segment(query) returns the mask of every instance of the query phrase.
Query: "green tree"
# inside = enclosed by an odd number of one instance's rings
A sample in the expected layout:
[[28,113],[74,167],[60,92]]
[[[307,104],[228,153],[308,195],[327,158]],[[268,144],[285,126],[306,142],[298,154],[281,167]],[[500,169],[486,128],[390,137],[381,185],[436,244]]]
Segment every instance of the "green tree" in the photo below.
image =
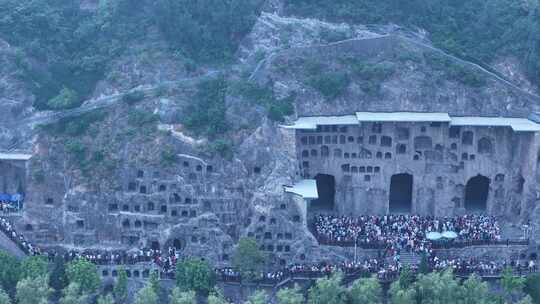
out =
[[158,296],[155,292],[151,285],[147,284],[147,285],[138,291],[136,295],[135,304],[158,304]]
[[[263,1],[257,0],[201,0],[197,1],[183,0],[162,0],[157,3],[159,19],[159,26],[171,46],[185,56],[200,61],[220,62],[229,60],[236,50],[241,40],[250,30],[255,21]],[[208,10],[209,6],[213,10]]]
[[421,257],[421,259],[420,263],[418,267],[418,272],[422,274],[426,274],[429,272],[429,268],[428,259],[426,255],[424,253]]
[[21,264],[21,279],[30,277],[31,278],[35,278],[39,276],[44,276],[48,275],[48,263],[45,257],[41,256],[29,256],[24,259]]
[[267,304],[268,302],[268,296],[266,292],[261,290],[257,290],[251,297],[250,296],[246,304]]
[[415,289],[411,286],[405,287],[402,286],[399,281],[396,281],[391,284],[389,292],[390,296],[390,304],[416,304],[416,293]]
[[97,271],[97,266],[83,258],[82,258],[69,263],[67,267],[66,273],[70,283],[74,282],[79,284],[82,288],[82,292],[87,293],[93,293],[97,290],[101,283],[99,275]]
[[382,288],[380,285],[379,281],[375,276],[370,278],[362,278],[355,281],[352,286],[349,292],[350,297],[354,304],[373,304],[382,303]]
[[534,274],[536,275],[532,275],[528,276],[526,280],[524,289],[525,293],[529,295],[532,299],[534,303],[540,303],[540,275],[538,274]]
[[48,285],[48,278],[44,276],[33,278],[27,278],[23,279],[17,283],[16,292],[16,298],[18,304],[48,304],[48,298],[52,292]]
[[459,283],[455,280],[451,270],[447,270],[441,273],[437,273],[435,272],[424,275],[425,274],[420,274],[416,283],[418,295],[422,302],[428,304],[449,304],[458,302],[458,296],[460,292],[460,288]]
[[79,97],[77,93],[73,90],[64,87],[57,96],[53,98],[47,102],[48,107],[54,110],[60,110],[73,108],[79,106]]
[[195,304],[197,303],[196,298],[196,294],[194,291],[190,291],[182,292],[180,288],[176,287],[172,290],[172,292],[170,296],[170,303],[173,304]]
[[62,290],[67,287],[68,283],[68,279],[65,270],[65,265],[63,257],[59,255],[55,257],[53,266],[50,277],[49,278],[49,285],[53,288],[58,292]]
[[298,285],[297,285],[293,288],[288,288],[280,289],[277,293],[276,297],[277,295],[278,303],[281,304],[303,304],[304,302],[304,298]]
[[153,288],[154,291],[158,296],[161,292],[161,284],[159,276],[159,273],[156,269],[155,271],[151,271],[148,284]]
[[236,249],[233,256],[232,263],[233,267],[241,274],[242,278],[249,281],[253,280],[259,277],[264,266],[266,262],[266,254],[260,250],[255,239],[251,238],[241,238],[239,241]]
[[341,284],[344,275],[340,272],[336,272],[329,278],[323,278],[317,279],[315,286],[310,288],[308,294],[308,304],[342,304],[346,303],[346,297],[347,293],[345,288]]
[[115,304],[114,297],[109,294],[105,296],[99,296],[98,301],[97,299],[97,304]]
[[482,282],[481,278],[474,274],[462,283],[461,290],[460,303],[465,304],[489,304],[489,290],[488,286],[486,282]]
[[222,294],[218,292],[214,292],[208,296],[208,304],[229,304],[229,303]]
[[203,294],[208,294],[214,286],[215,282],[214,273],[207,261],[197,258],[190,258],[178,263],[177,262],[176,273],[176,282],[178,287],[183,291],[193,290]]
[[350,82],[348,75],[342,72],[331,72],[311,77],[308,81],[310,86],[311,86],[320,92],[326,99],[330,101],[335,99],[343,94],[349,86]]
[[122,267],[121,266],[118,270],[117,275],[117,281],[115,287],[114,285],[113,293],[117,303],[121,304],[126,302],[128,297],[128,278],[126,270]]
[[60,304],[85,304],[88,300],[89,299],[88,295],[84,294],[82,294],[81,286],[77,283],[76,282],[72,282],[67,286],[63,292],[64,294],[62,298],[60,300]]
[[214,79],[203,81],[197,85],[197,91],[194,102],[189,103],[186,107],[184,112],[185,114],[182,119],[183,124],[190,130],[197,134],[206,135],[212,137],[225,133],[228,129],[228,125],[226,119],[226,102],[225,100],[227,88],[227,81],[222,75]]
[[401,288],[408,288],[413,284],[414,280],[414,275],[409,266],[410,265],[405,265],[399,275],[398,283]]
[[500,283],[503,288],[505,295],[504,295],[507,300],[511,302],[522,292],[525,286],[526,278],[521,277],[517,276],[514,276],[513,271],[511,267],[506,267],[503,271]]
[[7,294],[4,290],[0,288],[0,304],[11,304],[11,300]]
[[20,276],[20,264],[18,260],[14,257],[6,253],[7,252],[0,251],[0,284],[3,289],[9,294],[13,296],[15,293],[16,285],[19,280]]

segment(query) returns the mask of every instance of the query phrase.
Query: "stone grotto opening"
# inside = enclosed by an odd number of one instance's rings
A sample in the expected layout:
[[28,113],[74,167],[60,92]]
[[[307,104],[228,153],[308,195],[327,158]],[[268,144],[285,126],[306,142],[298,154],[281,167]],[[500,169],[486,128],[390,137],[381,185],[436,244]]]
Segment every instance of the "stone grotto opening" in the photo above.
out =
[[319,198],[311,202],[310,207],[311,211],[331,211],[334,209],[335,199],[335,180],[334,176],[326,174],[319,174],[315,176],[318,193]]
[[412,209],[412,202],[413,180],[413,175],[404,173],[402,174],[397,174],[392,176],[390,186],[389,209],[390,213],[410,213]]
[[465,209],[468,211],[478,212],[479,211],[487,211],[487,201],[488,197],[490,180],[486,177],[481,175],[477,175],[468,181],[465,190]]

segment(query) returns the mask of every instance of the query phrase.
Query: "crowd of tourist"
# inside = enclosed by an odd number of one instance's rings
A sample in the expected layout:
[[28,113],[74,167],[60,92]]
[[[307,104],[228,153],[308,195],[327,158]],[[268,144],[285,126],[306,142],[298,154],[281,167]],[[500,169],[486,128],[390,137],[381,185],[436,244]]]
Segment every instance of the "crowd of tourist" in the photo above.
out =
[[9,213],[15,212],[19,210],[19,205],[16,203],[11,201],[3,200],[0,199],[0,213],[6,214]]
[[8,220],[4,218],[0,218],[0,231],[2,232],[16,244],[23,251],[29,255],[41,255],[41,249],[33,245],[25,239],[23,235],[17,232]]
[[501,230],[495,217],[484,215],[467,215],[455,217],[443,218],[427,217],[415,215],[405,215],[361,216],[355,217],[324,215],[317,215],[313,222],[314,233],[318,240],[323,244],[343,246],[351,246],[356,245],[366,248],[383,248],[395,253],[404,250],[419,253],[430,253],[432,244],[425,236],[430,232],[439,232],[452,231],[458,235],[452,242],[496,242],[501,241]]
[[166,252],[154,249],[146,248],[130,251],[125,251],[117,250],[113,251],[99,250],[86,250],[82,251],[72,250],[60,252],[50,249],[45,251],[27,241],[22,234],[16,232],[10,222],[4,218],[0,218],[0,230],[8,237],[25,253],[32,256],[39,255],[45,256],[52,262],[57,256],[61,256],[65,262],[67,262],[83,258],[97,265],[133,265],[139,263],[153,263],[160,267],[164,272],[169,273],[175,269],[176,263],[180,256],[180,252],[171,246]]
[[[318,231],[330,239],[346,241],[351,230],[358,237],[360,242],[382,243],[397,251],[405,249],[417,251],[428,257],[427,267],[431,270],[441,270],[452,268],[456,274],[498,275],[505,267],[510,266],[518,273],[538,271],[533,259],[525,263],[515,261],[505,262],[485,261],[474,259],[443,259],[425,252],[422,248],[429,248],[429,244],[426,240],[424,231],[443,231],[453,229],[462,239],[477,238],[500,238],[500,230],[495,219],[490,217],[470,216],[440,220],[410,216],[395,216],[350,218],[322,216],[318,217]],[[177,261],[182,259],[181,252],[172,247],[165,251],[147,248],[130,251],[115,251],[93,250],[78,251],[72,250],[62,253],[51,250],[43,251],[26,240],[23,235],[17,233],[8,220],[0,217],[0,230],[24,251],[27,255],[45,255],[51,262],[60,255],[67,262],[82,258],[98,265],[133,265],[139,263],[151,263],[159,268],[164,277],[174,278]],[[260,282],[275,284],[287,278],[307,277],[312,278],[326,276],[338,270],[349,276],[376,274],[379,279],[388,281],[397,278],[403,266],[399,259],[399,254],[395,254],[391,260],[383,255],[376,259],[369,259],[359,262],[351,262],[336,264],[294,264],[276,271],[260,273]],[[230,282],[241,282],[241,275],[231,268],[220,268],[215,270],[218,279]],[[481,231],[473,225],[481,226],[486,231]],[[414,265],[411,271],[415,272],[419,269]],[[399,234],[405,235],[404,240]]]
[[500,274],[505,267],[511,267],[516,273],[520,274],[530,272],[535,272],[538,270],[535,261],[531,259],[527,261],[515,261],[513,260],[509,262],[505,261],[501,262],[480,260],[475,258],[463,259],[458,258],[452,259],[441,259],[436,256],[429,259],[429,265],[431,270],[439,271],[451,268],[453,269],[454,273],[466,275],[473,273],[483,276],[496,275]]
[[[316,278],[328,276],[337,271],[341,271],[346,277],[354,278],[364,277],[372,275],[376,275],[379,280],[384,281],[392,281],[398,278],[400,273],[404,269],[404,265],[399,262],[389,262],[383,259],[367,259],[361,262],[348,262],[337,264],[294,264],[274,272],[264,272],[260,274],[259,283],[277,284],[287,278]],[[426,271],[442,271],[451,268],[456,275],[467,276],[474,273],[480,276],[499,276],[506,267],[512,268],[515,274],[521,275],[538,271],[535,261],[532,260],[519,262],[515,261],[506,262],[484,261],[472,258],[467,260],[459,259],[440,259],[436,257],[427,260]],[[241,282],[241,275],[231,268],[224,268],[222,269],[216,269],[216,275],[221,281],[230,282]],[[420,270],[417,264],[409,267],[412,273],[417,274]]]

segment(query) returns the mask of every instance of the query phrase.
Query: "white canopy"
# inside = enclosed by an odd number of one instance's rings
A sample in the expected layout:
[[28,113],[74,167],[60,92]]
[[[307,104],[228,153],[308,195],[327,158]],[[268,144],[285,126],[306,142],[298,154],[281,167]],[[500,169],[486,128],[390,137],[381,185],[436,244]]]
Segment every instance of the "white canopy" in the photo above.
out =
[[458,236],[456,232],[452,231],[445,231],[442,233],[442,237],[449,239],[454,239],[458,237],[456,236]]
[[436,113],[438,112],[431,113],[423,112],[425,113],[417,112],[356,112],[356,117],[359,122],[450,122],[451,120],[450,116],[446,113]]
[[429,240],[438,240],[442,238],[442,237],[441,233],[437,232],[429,232],[426,234],[426,238]]
[[15,153],[0,153],[0,160],[19,161],[28,161],[32,156],[31,154]]
[[354,115],[344,115],[342,116],[322,116],[300,117],[298,118],[294,125],[286,126],[281,127],[292,129],[296,129],[315,130],[318,125],[358,125],[358,121]]
[[317,182],[313,179],[304,179],[296,183],[292,186],[284,186],[284,191],[290,193],[296,194],[301,196],[306,199],[318,199],[318,191],[316,183]]
[[362,122],[432,122],[449,123],[453,126],[467,126],[490,127],[509,127],[515,132],[540,132],[540,124],[525,118],[499,117],[481,117],[477,116],[459,117],[460,116],[452,117],[447,113],[435,112],[361,112],[356,112],[355,115],[327,116],[321,116],[299,117],[293,125],[284,125],[283,128],[293,129],[316,130],[317,126],[326,125],[356,125]]
[[451,122],[451,126],[472,126],[487,127],[491,126],[496,127],[510,127],[513,131],[518,132],[536,132],[540,131],[540,125],[526,118],[493,117],[476,117],[472,116],[470,117],[452,117]]

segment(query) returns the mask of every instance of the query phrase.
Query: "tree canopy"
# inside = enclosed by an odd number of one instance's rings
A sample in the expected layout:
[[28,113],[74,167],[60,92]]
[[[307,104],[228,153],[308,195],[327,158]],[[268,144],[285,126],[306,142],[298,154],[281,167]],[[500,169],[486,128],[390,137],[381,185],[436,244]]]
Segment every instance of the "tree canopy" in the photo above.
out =
[[333,1],[319,0],[285,0],[285,7],[286,13],[307,17],[314,17],[336,22],[347,22],[361,24],[385,24],[392,23],[414,29],[419,28],[427,30],[430,38],[437,47],[468,60],[485,65],[489,64],[499,56],[511,56],[520,61],[529,78],[538,85],[540,84],[540,3],[536,1],[490,0],[451,1],[437,0],[416,0],[408,1],[386,0],[368,0],[364,1],[346,0]]
[[52,289],[48,285],[48,278],[45,276],[39,276],[34,278],[30,277],[23,279],[17,283],[16,298],[18,304],[48,304],[48,299],[52,292]]
[[232,262],[233,267],[240,273],[243,279],[248,280],[253,280],[259,277],[264,266],[266,262],[266,254],[260,250],[258,245],[255,239],[251,238],[243,238],[240,239],[236,248],[234,254]]
[[190,258],[178,263],[176,269],[176,282],[178,287],[183,291],[188,291],[192,290],[204,294],[208,294],[213,289],[215,282],[214,273],[207,261],[197,258]]
[[70,283],[78,283],[81,287],[82,291],[88,293],[92,293],[96,291],[101,284],[101,280],[97,271],[96,265],[82,258],[71,262],[68,264],[66,273]]
[[18,260],[14,257],[0,250],[0,286],[7,292],[11,295],[15,295],[15,289],[18,281],[20,277],[20,264]]

